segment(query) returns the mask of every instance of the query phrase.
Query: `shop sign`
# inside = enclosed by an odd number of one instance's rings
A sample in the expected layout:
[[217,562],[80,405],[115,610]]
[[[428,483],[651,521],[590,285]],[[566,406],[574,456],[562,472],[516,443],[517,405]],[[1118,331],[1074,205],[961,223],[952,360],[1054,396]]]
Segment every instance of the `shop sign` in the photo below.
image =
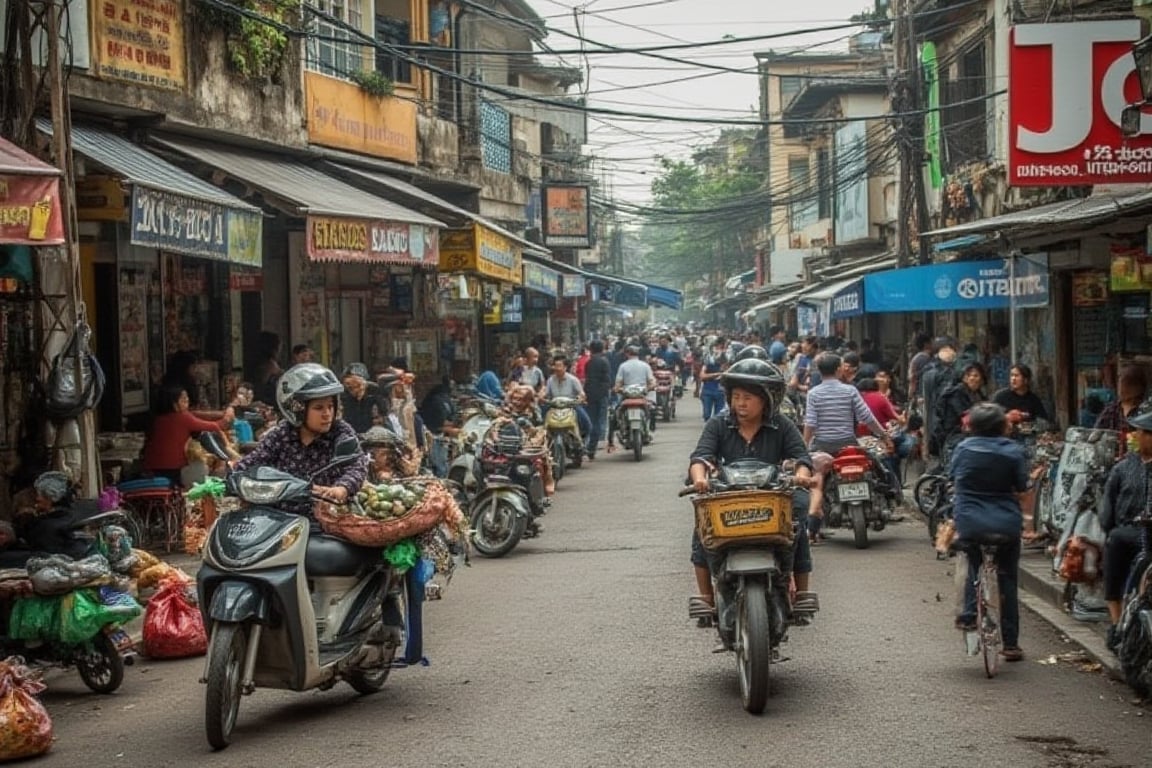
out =
[[502,321],[502,309],[503,297],[499,285],[492,283],[485,283],[483,286],[482,296],[483,300],[482,309],[482,319],[484,325],[499,325]]
[[1016,258],[1012,273],[1006,260],[946,263],[892,270],[866,275],[864,279],[864,303],[869,313],[995,309],[1007,308],[1011,305],[1022,308],[1047,306],[1049,301],[1049,278],[1046,254],[1032,254]]
[[375,96],[367,93],[353,83],[313,72],[305,72],[305,86],[308,136],[311,143],[415,164],[417,160],[417,107],[415,101],[392,96]]
[[477,223],[466,229],[446,230],[443,235],[440,250],[439,269],[444,272],[474,271],[484,276],[517,285],[523,283],[522,258],[519,248],[508,238]]
[[523,283],[527,288],[550,297],[558,297],[560,282],[560,273],[537,263],[524,261],[523,266]]
[[831,298],[831,319],[835,320],[864,315],[863,281],[859,280],[842,289]]
[[82,221],[123,221],[127,219],[127,209],[124,192],[120,180],[110,176],[92,175],[76,180],[76,192],[77,218]]
[[262,217],[258,212],[233,209],[214,203],[167,192],[163,192],[136,184],[132,191],[130,226],[132,244],[159,248],[173,252],[260,267],[262,243]]
[[181,90],[186,84],[184,10],[184,0],[99,0],[93,4],[93,42],[96,74],[100,77],[127,81],[142,85]]
[[1104,272],[1077,272],[1072,275],[1072,305],[1078,307],[1087,307],[1102,306],[1108,304],[1109,290],[1109,274]]
[[519,290],[515,290],[510,294],[503,296],[500,314],[501,324],[518,324],[523,322],[524,306],[524,292]]
[[57,245],[64,243],[63,220],[59,196],[58,176],[53,175],[0,175],[0,244]]
[[1009,55],[1009,182],[1017,186],[1061,186],[1118,183],[1146,183],[1152,180],[1152,114],[1142,115],[1140,137],[1123,138],[1120,128],[1122,109],[1142,99],[1131,45],[1141,37],[1141,20],[1133,18],[1117,20],[1015,25],[1011,31]]
[[562,277],[562,295],[566,298],[583,298],[586,293],[586,285],[585,276],[565,274]]
[[229,278],[230,290],[234,292],[261,292],[263,289],[263,273],[258,271],[241,271],[233,269],[230,273]]
[[542,187],[542,232],[544,245],[551,247],[589,248],[593,246],[590,200],[590,191],[587,185],[549,185]]
[[835,199],[834,237],[836,245],[842,245],[868,238],[870,233],[869,186],[867,137],[867,125],[863,120],[849,123],[834,133]]
[[1152,288],[1152,256],[1147,255],[1145,249],[1133,246],[1113,245],[1111,249],[1110,278],[1110,290],[1119,292],[1138,291],[1149,292]]
[[826,320],[818,307],[811,304],[798,303],[796,309],[798,334],[802,336],[820,336],[827,335],[828,329]]
[[418,224],[348,218],[309,216],[307,220],[307,232],[306,245],[309,258],[316,261],[361,262],[375,262],[414,266],[434,266],[438,260],[440,244],[438,229]]

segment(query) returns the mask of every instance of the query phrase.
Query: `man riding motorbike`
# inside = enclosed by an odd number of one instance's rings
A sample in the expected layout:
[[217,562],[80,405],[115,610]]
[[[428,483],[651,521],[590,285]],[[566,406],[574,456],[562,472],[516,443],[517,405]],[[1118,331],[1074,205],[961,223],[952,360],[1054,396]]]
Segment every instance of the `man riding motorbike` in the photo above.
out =
[[[235,463],[234,468],[239,471],[261,466],[268,466],[302,478],[313,477],[315,494],[334,503],[342,503],[355,494],[365,482],[368,469],[368,456],[362,452],[358,459],[321,471],[333,460],[335,445],[346,440],[358,441],[353,427],[337,416],[337,404],[344,387],[331,370],[314,363],[304,363],[292,367],[279,378],[275,386],[276,401],[284,419],[266,433],[253,451]],[[311,504],[304,502],[285,510],[313,518]]]
[[[796,484],[802,488],[810,488],[812,481],[812,463],[800,433],[794,424],[778,415],[779,404],[784,396],[786,381],[779,369],[767,362],[754,358],[735,362],[720,378],[728,404],[728,414],[712,417],[706,424],[690,460],[689,477],[697,492],[706,493],[710,487],[708,474],[716,465],[745,458],[753,458],[777,466],[788,459],[796,462]],[[801,534],[797,536],[792,561],[786,569],[795,576],[797,595],[793,608],[798,612],[815,611],[817,601],[815,593],[809,592],[812,566],[808,538],[803,534],[806,525],[807,493],[797,493],[793,498],[794,515]],[[691,561],[694,567],[698,593],[689,600],[690,615],[702,618],[713,616],[715,601],[708,557],[695,531],[691,543]]]
[[[499,421],[511,419],[519,424],[524,433],[526,444],[543,449],[547,442],[547,434],[541,422],[541,416],[537,404],[537,396],[535,390],[529,385],[513,385],[508,394],[508,403],[501,415],[494,420],[486,435],[486,439],[495,440],[499,432]],[[555,493],[555,484],[548,452],[542,450],[540,459],[537,466],[543,481],[546,495],[550,496]]]

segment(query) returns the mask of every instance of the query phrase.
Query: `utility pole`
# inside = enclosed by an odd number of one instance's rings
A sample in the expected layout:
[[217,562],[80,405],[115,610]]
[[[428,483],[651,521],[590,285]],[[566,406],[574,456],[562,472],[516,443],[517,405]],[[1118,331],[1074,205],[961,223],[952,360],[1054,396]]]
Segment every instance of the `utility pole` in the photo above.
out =
[[[895,126],[900,149],[898,245],[898,267],[928,263],[927,250],[923,234],[928,228],[927,200],[923,177],[924,157],[924,125],[921,72],[913,16],[913,0],[901,0],[894,24],[894,48],[896,68],[893,90],[893,110],[896,114]],[[914,245],[912,236],[913,227],[918,235]]]

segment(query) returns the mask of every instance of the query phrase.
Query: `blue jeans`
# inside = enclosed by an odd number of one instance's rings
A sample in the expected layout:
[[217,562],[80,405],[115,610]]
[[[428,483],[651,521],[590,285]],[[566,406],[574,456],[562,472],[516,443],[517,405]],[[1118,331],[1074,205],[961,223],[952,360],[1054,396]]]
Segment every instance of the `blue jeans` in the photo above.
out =
[[700,396],[703,410],[703,419],[706,421],[723,410],[725,405],[725,399],[723,391],[711,391],[702,389]]
[[587,453],[591,456],[595,454],[598,443],[603,439],[607,431],[608,404],[608,396],[590,400],[585,408],[587,416],[590,420],[590,428],[585,432]]
[[[1018,572],[1021,553],[1021,541],[1017,538],[1011,543],[998,545],[995,557],[1000,595],[1000,620],[1003,643],[1006,648],[1019,647],[1019,633]],[[982,563],[982,556],[979,546],[970,545],[964,548],[968,561],[968,578],[965,584],[964,599],[964,609],[958,618],[964,622],[976,622],[976,602],[975,581]]]

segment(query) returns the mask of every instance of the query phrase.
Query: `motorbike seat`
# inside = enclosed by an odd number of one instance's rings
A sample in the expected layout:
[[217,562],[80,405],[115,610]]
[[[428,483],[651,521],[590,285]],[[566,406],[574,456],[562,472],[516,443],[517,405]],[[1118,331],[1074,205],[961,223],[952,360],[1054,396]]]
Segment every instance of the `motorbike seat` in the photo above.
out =
[[626,407],[647,407],[649,403],[648,399],[636,398],[629,398],[621,401],[621,406]]
[[379,548],[361,547],[335,537],[314,533],[309,538],[305,558],[305,572],[310,577],[346,577],[355,576],[372,566],[382,563],[382,554]]
[[997,534],[986,534],[971,538],[960,539],[955,542],[955,546],[960,547],[967,547],[985,545],[989,545],[998,546],[1008,544],[1019,540],[1019,535]]

